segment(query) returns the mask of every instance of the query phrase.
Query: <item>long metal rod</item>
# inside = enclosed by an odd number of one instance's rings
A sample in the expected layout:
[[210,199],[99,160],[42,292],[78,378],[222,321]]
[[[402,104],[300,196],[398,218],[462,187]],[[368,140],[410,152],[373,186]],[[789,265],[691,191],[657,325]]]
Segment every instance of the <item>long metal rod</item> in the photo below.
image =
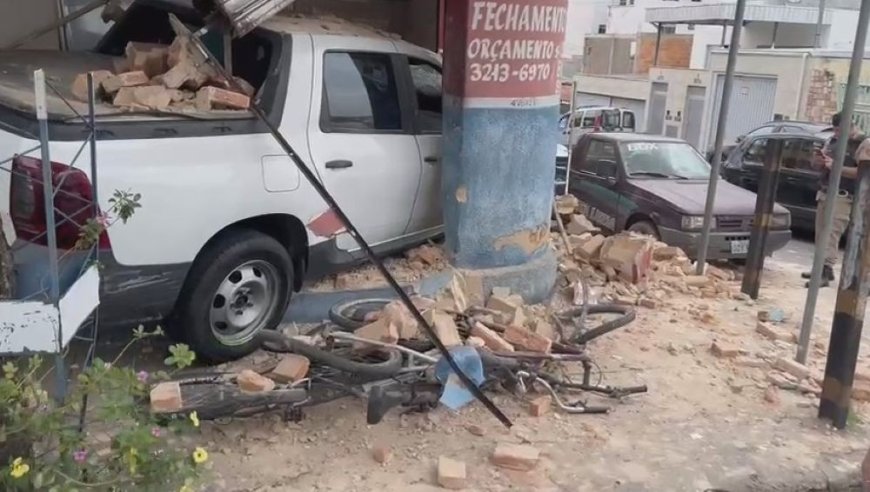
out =
[[662,32],[662,25],[660,22],[657,26],[657,30],[655,47],[653,65],[654,67],[658,65],[660,47]]
[[6,44],[1,49],[12,49],[17,48],[26,43],[63,26],[68,23],[73,21],[108,3],[111,0],[95,0],[76,11],[50,23],[33,30]]
[[[49,300],[59,314],[60,289],[59,280],[59,266],[55,219],[54,214],[54,199],[51,164],[50,159],[45,76],[44,71],[40,69],[34,72],[34,82],[36,114],[39,125],[39,135],[41,147],[41,166],[43,183],[44,211],[45,216],[49,271]],[[63,355],[63,341],[62,318],[58,315],[55,333],[56,339],[55,365],[56,393],[55,398],[59,401],[63,401],[66,395],[66,373]]]
[[566,124],[568,128],[568,139],[567,148],[568,154],[566,166],[565,182],[563,194],[569,194],[569,188],[571,168],[571,164],[573,155],[574,143],[574,127],[575,109],[577,89],[577,84],[576,79],[572,79],[571,88],[571,92],[569,113]]
[[796,359],[799,363],[805,363],[807,359],[810,339],[817,301],[825,255],[830,238],[835,208],[835,197],[838,192],[851,128],[861,69],[870,16],[870,2],[863,1],[861,5],[849,73],[840,116],[840,136],[837,140],[834,157],[827,188],[829,198],[825,198],[823,210],[823,226],[815,246],[813,266],[802,320]]
[[[249,109],[268,129],[270,133],[309,183],[313,187],[375,266],[439,351],[450,367],[469,391],[507,428],[513,425],[509,418],[489,399],[477,385],[458,365],[446,347],[403,289],[399,284],[332,196],[322,184],[313,171],[309,168],[259,106],[253,100]],[[185,34],[220,75],[224,77],[235,90],[241,91],[241,87],[223,68],[197,37],[192,35],[173,15],[170,19],[177,32]]]
[[705,208],[704,220],[699,249],[697,256],[697,275],[704,274],[713,220],[713,210],[719,177],[723,144],[730,104],[734,75],[739,48],[746,3],[746,0],[737,0],[735,11],[735,16],[728,56],[718,117],[713,156]]
[[816,48],[821,48],[821,37],[825,11],[826,7],[826,0],[819,0],[818,12],[816,26],[815,25],[814,46]]

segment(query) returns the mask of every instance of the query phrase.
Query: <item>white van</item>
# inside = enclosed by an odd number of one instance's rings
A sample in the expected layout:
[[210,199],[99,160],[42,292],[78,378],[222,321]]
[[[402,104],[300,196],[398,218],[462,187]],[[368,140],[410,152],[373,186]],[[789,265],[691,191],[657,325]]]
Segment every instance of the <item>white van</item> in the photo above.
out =
[[575,110],[572,121],[573,131],[570,130],[569,121],[570,113],[565,113],[560,117],[559,126],[561,137],[561,143],[566,146],[575,144],[582,134],[594,132],[635,132],[636,126],[636,120],[634,112],[623,108],[600,106],[581,106]]

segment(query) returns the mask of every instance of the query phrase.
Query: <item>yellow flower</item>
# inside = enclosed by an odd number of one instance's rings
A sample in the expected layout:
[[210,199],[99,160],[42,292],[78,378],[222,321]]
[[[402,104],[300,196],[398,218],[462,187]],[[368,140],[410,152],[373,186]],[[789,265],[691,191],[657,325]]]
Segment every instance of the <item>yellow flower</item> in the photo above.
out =
[[196,447],[192,454],[193,461],[197,464],[205,463],[208,459],[208,454],[205,449],[201,447]]
[[179,490],[179,492],[194,492],[194,489],[188,485],[184,484]]
[[26,463],[24,463],[22,458],[18,457],[13,462],[11,467],[10,472],[11,477],[17,479],[22,477],[27,474],[30,470],[30,466]]
[[127,455],[128,466],[129,468],[130,474],[135,475],[137,470],[138,460],[138,451],[134,448],[130,448]]
[[200,425],[200,421],[198,417],[198,415],[196,411],[194,411],[190,413],[189,418],[191,421],[194,427],[199,427]]

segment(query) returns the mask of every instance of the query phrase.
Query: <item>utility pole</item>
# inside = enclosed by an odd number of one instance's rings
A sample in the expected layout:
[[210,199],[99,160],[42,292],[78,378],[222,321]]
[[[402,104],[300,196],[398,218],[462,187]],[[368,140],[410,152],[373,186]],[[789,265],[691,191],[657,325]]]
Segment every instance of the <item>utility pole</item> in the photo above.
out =
[[815,30],[815,39],[814,44],[815,48],[821,48],[821,33],[823,24],[826,5],[826,0],[819,0],[818,14],[817,19]]

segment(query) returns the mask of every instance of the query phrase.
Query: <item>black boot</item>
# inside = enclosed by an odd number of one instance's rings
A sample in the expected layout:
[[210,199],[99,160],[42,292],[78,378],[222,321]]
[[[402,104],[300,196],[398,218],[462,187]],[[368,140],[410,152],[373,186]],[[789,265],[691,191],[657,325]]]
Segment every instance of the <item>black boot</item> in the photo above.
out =
[[[834,274],[833,267],[825,265],[822,272],[820,287],[828,287],[835,277]],[[802,278],[810,278],[811,274],[806,272],[802,274]],[[809,281],[804,285],[809,288]]]

